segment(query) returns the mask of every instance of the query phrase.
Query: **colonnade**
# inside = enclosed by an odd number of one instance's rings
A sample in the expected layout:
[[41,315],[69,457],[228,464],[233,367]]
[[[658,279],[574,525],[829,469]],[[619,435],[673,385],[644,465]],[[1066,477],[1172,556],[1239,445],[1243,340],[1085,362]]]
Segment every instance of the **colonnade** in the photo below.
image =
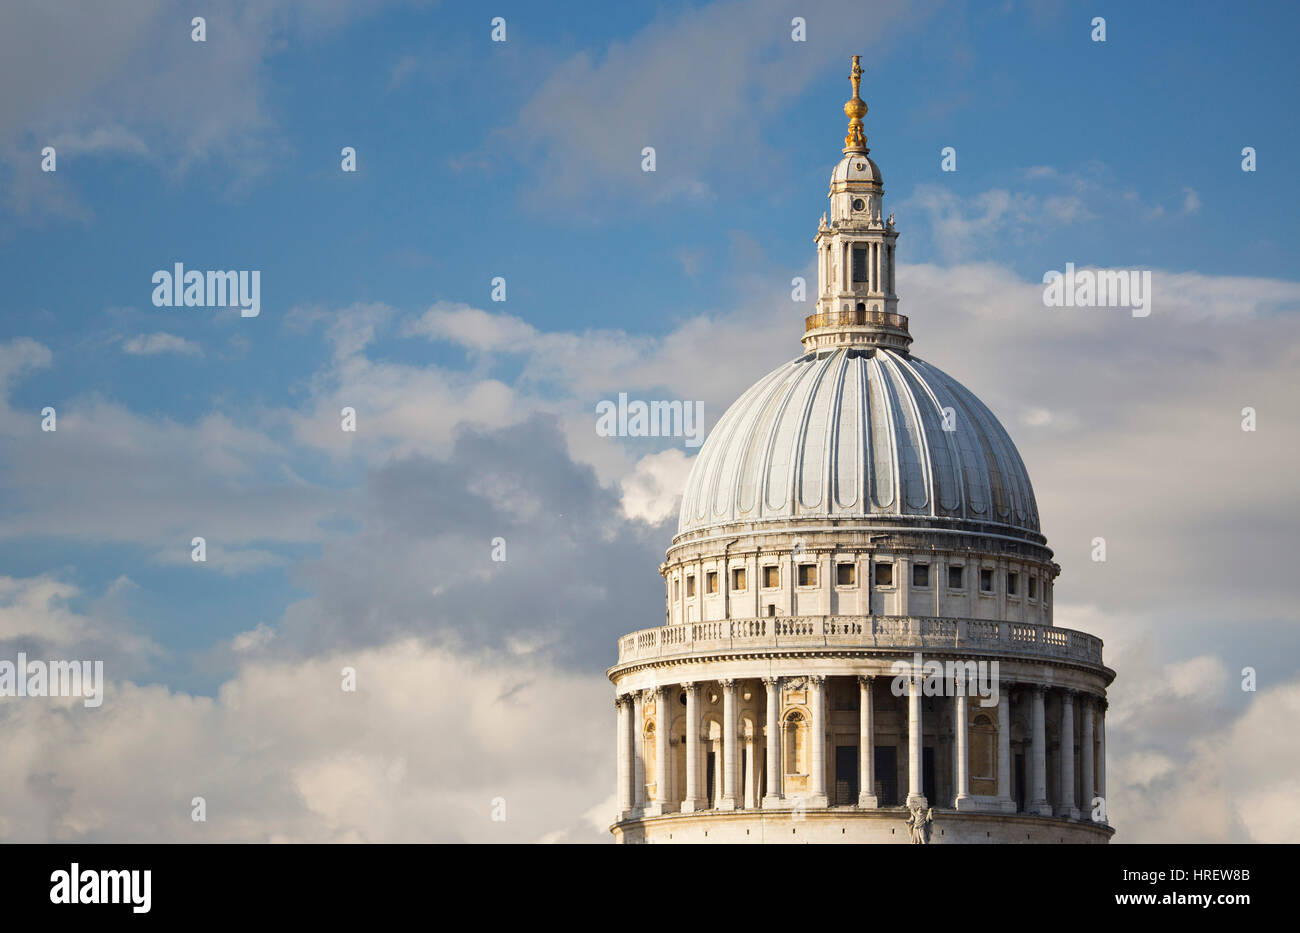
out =
[[[782,791],[782,677],[761,677],[766,699],[762,749],[749,744],[744,779],[740,773],[737,678],[662,684],[647,690],[616,695],[618,718],[618,793],[620,820],[671,813],[759,806],[766,809],[829,807],[827,788],[827,677],[816,674],[798,677],[808,688],[809,735],[807,787],[795,794]],[[1104,804],[1094,818],[1094,799],[1105,800],[1105,698],[1086,691],[1031,683],[998,685],[995,795],[971,795],[969,693],[960,678],[945,685],[944,694],[954,704],[953,809],[1017,812],[1012,785],[1011,691],[1021,691],[1029,706],[1023,797],[1025,813],[1071,819],[1105,819]],[[875,793],[876,714],[873,691],[874,676],[859,675],[858,808],[873,809],[882,805]],[[934,805],[925,797],[922,762],[924,745],[923,676],[907,676],[907,807]],[[704,684],[717,684],[722,696],[720,776],[715,775],[712,800],[700,785],[702,745],[700,691]],[[671,711],[681,692],[685,693],[685,786],[674,793],[671,777]],[[1047,695],[1058,694],[1060,751],[1056,757],[1056,800],[1048,801]],[[645,748],[645,706],[655,703],[654,782],[648,781]],[[1076,797],[1074,725],[1076,708],[1079,714],[1079,779]],[[756,787],[765,771],[765,790],[760,799]],[[763,757],[763,771],[758,771],[757,754]],[[745,743],[757,742],[758,735],[748,735]],[[655,790],[651,800],[646,790],[652,782]]]

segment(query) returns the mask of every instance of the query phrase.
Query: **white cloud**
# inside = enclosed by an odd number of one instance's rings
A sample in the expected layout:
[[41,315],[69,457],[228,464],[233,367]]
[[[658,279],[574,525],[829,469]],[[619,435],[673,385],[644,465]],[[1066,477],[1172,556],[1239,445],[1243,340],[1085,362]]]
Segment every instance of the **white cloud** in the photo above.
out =
[[445,340],[475,351],[517,352],[528,349],[538,337],[538,333],[531,325],[519,318],[505,313],[490,313],[465,304],[439,301],[418,318],[406,323],[402,332],[407,335],[421,335],[433,340]]
[[1300,838],[1300,753],[1300,744],[1295,737],[1294,721],[1300,714],[1300,681],[1293,681],[1253,696],[1243,714],[1221,728],[1191,726],[1181,738],[1186,742],[1178,757],[1140,749],[1115,757],[1109,762],[1108,775],[1112,819],[1119,829],[1117,840],[1136,842],[1233,842],[1290,843]]
[[273,629],[263,623],[259,623],[255,628],[238,634],[231,640],[231,646],[234,651],[241,654],[255,652],[269,644],[276,637]]
[[[0,831],[3,841],[333,842],[534,841],[549,837],[575,841],[606,841],[610,836],[585,815],[613,784],[612,717],[608,682],[600,675],[574,676],[523,661],[497,664],[433,649],[409,640],[352,653],[334,653],[295,663],[248,663],[210,699],[126,682],[111,682],[102,708],[88,711],[59,700],[29,699],[0,706],[7,751],[0,759],[0,784],[6,788]],[[207,822],[191,821],[191,800],[199,795],[206,800]],[[357,671],[356,693],[339,688],[344,665]],[[506,800],[506,821],[490,819],[496,797]]]
[[267,61],[289,41],[308,41],[382,5],[380,0],[242,0],[206,10],[208,42],[196,43],[190,40],[192,8],[172,0],[148,3],[102,4],[14,3],[0,5],[0,85],[25,89],[0,99],[0,161],[10,169],[7,200],[17,213],[38,219],[51,214],[87,221],[91,216],[66,179],[37,172],[31,153],[48,144],[67,146],[66,154],[99,155],[114,154],[150,159],[169,173],[182,173],[199,162],[215,161],[239,184],[262,171],[284,144],[278,137],[264,85]]
[[[7,518],[0,526],[0,538],[14,539],[28,534],[96,541],[133,541],[157,550],[160,541],[172,541],[186,552],[195,534],[224,549],[259,541],[316,541],[322,537],[319,524],[350,509],[349,492],[306,483],[282,469],[286,461],[300,456],[284,438],[284,415],[257,410],[205,415],[188,424],[137,412],[95,395],[48,399],[57,412],[57,432],[42,432],[39,411],[15,411],[6,395],[0,399],[0,437],[18,441],[5,446],[0,488],[7,498]],[[12,388],[19,376],[50,363],[49,350],[29,340],[0,344],[0,384]],[[338,429],[337,409],[329,420]]]
[[[0,648],[11,660],[19,650],[34,658],[104,661],[107,676],[124,677],[142,670],[159,654],[160,648],[132,623],[129,602],[135,584],[122,577],[96,599],[88,600],[78,586],[52,575],[26,578],[0,576]],[[80,602],[88,603],[84,609],[74,608]]]
[[681,496],[694,461],[686,456],[681,449],[672,448],[661,452],[641,458],[632,473],[624,477],[621,483],[622,494],[621,503],[624,513],[628,518],[637,519],[656,524],[676,515],[679,509]]
[[197,562],[193,560],[191,541],[179,540],[174,546],[154,552],[153,559],[159,563],[180,566],[195,565],[198,569],[209,568],[231,577],[288,564],[287,558],[273,552],[256,548],[228,548],[219,543],[205,543],[205,561]]
[[[173,538],[185,558],[190,534],[203,533],[234,553],[296,535],[319,535],[318,523],[363,493],[282,482],[339,445],[338,406],[357,406],[371,451],[338,453],[371,464],[364,533],[339,540],[299,577],[313,592],[274,627],[255,627],[230,642],[235,659],[257,657],[302,693],[306,670],[335,678],[344,654],[380,658],[421,623],[428,634],[432,600],[466,623],[458,638],[490,632],[495,661],[470,673],[515,697],[531,677],[568,677],[531,668],[514,680],[502,675],[581,642],[593,672],[615,644],[601,622],[612,599],[628,599],[620,574],[643,576],[654,567],[625,518],[667,518],[691,460],[677,448],[635,457],[622,441],[595,437],[590,401],[613,388],[704,399],[711,420],[766,369],[797,353],[802,307],[791,304],[785,274],[754,285],[738,308],[685,321],[661,337],[543,331],[515,317],[443,304],[411,322],[382,307],[323,314],[336,347],[299,408],[259,413],[246,424],[213,416],[186,426],[139,416],[99,398],[61,403],[59,434],[9,446],[5,481],[24,507],[5,530],[111,540]],[[899,281],[918,352],[983,396],[1008,426],[1031,469],[1047,536],[1065,570],[1057,586],[1058,623],[1099,633],[1120,676],[1111,692],[1112,814],[1124,838],[1264,838],[1293,826],[1283,772],[1265,760],[1254,777],[1215,761],[1262,730],[1280,729],[1290,693],[1261,693],[1244,716],[1231,706],[1236,667],[1183,631],[1212,623],[1224,634],[1294,615],[1287,563],[1300,511],[1300,482],[1289,465],[1300,431],[1287,417],[1300,345],[1300,286],[1286,281],[1156,271],[1154,313],[1147,320],[1103,311],[1044,309],[1040,285],[987,263],[954,267],[904,266]],[[479,798],[392,740],[359,750],[321,733],[313,712],[285,692],[278,700],[288,711],[254,736],[290,750],[258,763],[271,805],[209,749],[196,758],[222,779],[234,822],[221,838],[413,838],[449,827],[467,837],[482,830]],[[65,813],[71,762],[42,746],[23,759],[52,777],[10,781],[49,823],[9,817],[11,838],[115,836],[108,800],[120,798],[142,813],[124,767],[111,775],[92,816]],[[263,682],[246,663],[216,701],[122,685],[146,721],[173,722],[178,732],[159,735],[160,755],[188,753],[185,735],[240,734],[243,691]],[[451,342],[481,358],[464,371],[392,363],[370,352],[378,336],[396,333]],[[522,603],[493,602],[492,624],[475,626],[465,606],[482,606],[487,544],[507,517],[520,522],[504,572],[527,574],[493,589]],[[526,627],[532,582],[554,578],[555,560],[569,566],[595,560],[600,584],[565,586],[554,598],[580,626],[563,628],[559,615]],[[609,794],[603,779],[563,792],[563,820],[533,822],[519,838],[577,838],[571,825]],[[607,686],[592,674],[590,714],[571,717],[562,727],[598,737],[590,760],[609,768]],[[8,385],[51,361],[39,343],[0,344],[0,380]],[[467,760],[520,785],[522,769],[477,748]],[[446,462],[403,459],[447,455],[466,421],[493,427]],[[0,422],[10,437],[36,436],[37,418],[4,407]],[[509,386],[483,374],[504,353],[514,356],[523,375]],[[474,649],[427,648],[431,670],[480,656]],[[189,838],[187,790],[176,823],[148,829],[162,838]],[[577,459],[600,464],[601,487],[566,460],[560,431]],[[58,600],[33,590],[27,604],[57,620]],[[1248,403],[1260,410],[1260,431],[1240,432],[1240,408]],[[1110,560],[1089,560],[1092,537],[1107,537]],[[653,573],[637,605],[655,606]],[[718,345],[745,363],[718,365]],[[294,491],[307,496],[286,509],[282,499]],[[549,412],[555,428],[529,419]]]
[[[539,83],[514,124],[500,134],[517,151],[526,153],[537,182],[527,189],[551,207],[582,211],[602,211],[631,199],[652,203],[715,199],[719,188],[778,169],[780,161],[762,136],[756,114],[770,114],[787,106],[816,78],[830,71],[847,74],[848,60],[839,35],[824,24],[851,20],[871,22],[871,29],[857,32],[852,51],[864,54],[866,62],[881,65],[894,41],[931,15],[931,4],[898,5],[870,0],[810,0],[797,11],[809,24],[807,42],[790,42],[790,13],[780,0],[732,1],[661,14],[627,41],[610,43],[600,54],[579,53],[559,65]],[[657,171],[641,171],[642,148],[656,149]]]
[[122,346],[126,353],[134,355],[153,355],[171,353],[186,355],[203,356],[202,348],[196,343],[174,335],[163,332],[157,332],[147,335],[138,335],[123,341]]
[[[1073,193],[1042,196],[1034,193],[996,188],[968,196],[961,195],[946,186],[922,183],[916,187],[911,196],[902,202],[905,209],[915,207],[926,215],[921,228],[927,231],[940,255],[949,261],[959,261],[990,253],[999,242],[998,235],[1004,233],[1018,239],[1044,230],[1055,229],[1093,219],[1093,214],[1082,197]],[[1039,178],[1056,176],[1034,175]]]

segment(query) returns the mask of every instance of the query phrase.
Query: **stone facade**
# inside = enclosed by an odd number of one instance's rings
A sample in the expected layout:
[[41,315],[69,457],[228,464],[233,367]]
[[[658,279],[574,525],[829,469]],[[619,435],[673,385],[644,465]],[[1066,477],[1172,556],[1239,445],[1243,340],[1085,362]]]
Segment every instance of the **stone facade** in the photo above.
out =
[[611,676],[617,713],[618,813],[611,830],[620,842],[1106,842],[1105,693],[1115,674],[1103,665],[1100,639],[1053,625],[1052,584],[1061,570],[1041,533],[1029,479],[1009,437],[982,403],[952,379],[909,353],[908,320],[896,312],[893,218],[884,219],[880,168],[867,156],[856,57],[844,158],[831,175],[831,219],[818,228],[819,310],[805,321],[805,355],[761,380],[722,417],[696,459],[683,501],[679,530],[660,570],[666,583],[665,626],[623,635]]

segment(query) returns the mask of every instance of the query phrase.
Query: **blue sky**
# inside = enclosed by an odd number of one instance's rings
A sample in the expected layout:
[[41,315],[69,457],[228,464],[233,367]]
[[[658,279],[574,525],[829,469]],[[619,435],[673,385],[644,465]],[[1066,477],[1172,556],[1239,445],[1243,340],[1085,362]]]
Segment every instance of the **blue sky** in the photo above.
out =
[[[0,492],[0,576],[67,587],[37,609],[58,609],[149,643],[121,664],[136,682],[210,696],[248,663],[231,639],[261,630],[297,658],[400,634],[377,623],[310,634],[305,616],[358,611],[321,605],[352,549],[389,553],[376,502],[422,457],[470,492],[489,479],[510,489],[531,466],[524,446],[513,478],[455,474],[459,430],[533,437],[534,418],[553,419],[568,450],[539,453],[563,490],[627,515],[597,535],[628,560],[629,614],[606,627],[556,630],[542,653],[561,675],[601,673],[614,631],[655,624],[662,607],[655,565],[672,534],[672,483],[690,461],[669,446],[586,440],[593,403],[623,390],[705,399],[710,423],[744,387],[795,351],[804,308],[788,301],[789,279],[812,273],[812,237],[842,142],[849,56],[863,54],[866,132],[899,225],[903,304],[921,352],[986,397],[1026,454],[1057,559],[1080,561],[1096,507],[1075,509],[1069,500],[1111,482],[1107,451],[1189,465],[1223,442],[1171,428],[1169,446],[1152,453],[1150,424],[1198,419],[1207,404],[1184,380],[1189,361],[1205,365],[1229,430],[1243,404],[1285,401],[1297,300],[1297,66],[1295,4],[1034,3],[866,5],[845,3],[472,5],[343,1],[236,5],[209,16],[207,43],[190,42],[189,8],[127,4],[118,24],[75,4],[19,4],[0,16],[7,102],[0,112],[0,341],[7,384]],[[1053,329],[1031,299],[1044,272],[1067,264],[1157,270],[1172,301],[1147,330],[1115,318]],[[152,273],[179,260],[192,269],[260,269],[262,315],[151,307]],[[1293,541],[1295,483],[1266,472],[1294,439],[1294,416],[1274,406],[1269,453],[1237,453],[1259,496],[1237,510],[1241,522],[1275,519],[1267,540]],[[1134,580],[1107,582],[1076,562],[1060,586],[1082,618],[1177,615],[1205,600],[1154,608]],[[1133,540],[1131,552],[1165,554],[1164,587],[1206,555],[1163,550],[1198,533],[1173,522],[1166,538]],[[1293,613],[1261,582],[1259,645],[1292,645]],[[538,616],[598,618],[623,599],[544,595]],[[208,529],[209,543],[246,556],[223,572],[189,562],[189,538]],[[482,549],[448,498],[436,536],[449,551]],[[1153,665],[1195,662],[1196,647],[1163,637]],[[492,653],[456,623],[408,626]],[[357,404],[363,429],[354,440],[336,437],[339,404]],[[1295,673],[1284,653],[1264,649],[1257,662],[1280,679]],[[523,535],[557,527],[565,512],[519,519]],[[474,312],[497,323],[468,338],[454,315]],[[129,352],[132,339],[178,337],[165,352]],[[1153,468],[1138,484],[1157,500],[1169,482]],[[59,410],[57,438],[38,431],[43,406]],[[58,145],[57,173],[35,170],[46,144]],[[1252,583],[1280,570],[1268,561],[1241,570]],[[506,17],[507,42],[490,42],[490,16]],[[1212,605],[1193,621],[1213,631],[1225,612]],[[358,172],[340,171],[341,147],[357,148]],[[507,278],[508,302],[490,301],[491,278]],[[656,147],[657,172],[640,172],[642,146]],[[630,504],[642,479],[654,487],[653,504]],[[807,18],[807,42],[791,42],[791,17]],[[1258,172],[1241,172],[1242,147],[1256,147]],[[957,172],[939,170],[943,147],[956,147]],[[1107,41],[1091,42],[1093,16],[1106,17]],[[1015,341],[1017,366],[987,352]],[[1099,508],[1122,525],[1123,501]]]

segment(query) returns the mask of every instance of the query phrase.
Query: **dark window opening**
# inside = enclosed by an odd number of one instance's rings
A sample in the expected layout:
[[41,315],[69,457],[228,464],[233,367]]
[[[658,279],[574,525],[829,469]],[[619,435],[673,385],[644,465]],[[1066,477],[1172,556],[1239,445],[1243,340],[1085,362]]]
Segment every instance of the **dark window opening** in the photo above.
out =
[[854,283],[867,283],[868,279],[868,249],[864,246],[855,246],[852,251],[852,270]]
[[899,805],[898,795],[897,746],[878,746],[874,749],[876,790],[880,807],[891,807]]
[[835,747],[835,769],[834,806],[847,806],[856,805],[858,801],[858,788],[860,765],[857,745],[847,746],[841,745]]

